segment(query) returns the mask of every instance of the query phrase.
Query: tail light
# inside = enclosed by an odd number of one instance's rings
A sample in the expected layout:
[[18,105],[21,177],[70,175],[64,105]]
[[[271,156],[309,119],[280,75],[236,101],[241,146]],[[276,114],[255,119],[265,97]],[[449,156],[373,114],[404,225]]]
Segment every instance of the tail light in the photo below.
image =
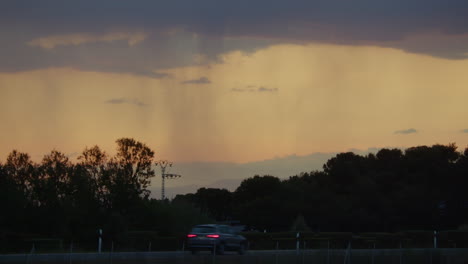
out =
[[221,237],[217,234],[209,234],[211,235],[206,235],[206,237],[211,238],[217,238]]
[[197,237],[197,235],[193,234],[189,234],[188,233],[187,238],[190,238]]

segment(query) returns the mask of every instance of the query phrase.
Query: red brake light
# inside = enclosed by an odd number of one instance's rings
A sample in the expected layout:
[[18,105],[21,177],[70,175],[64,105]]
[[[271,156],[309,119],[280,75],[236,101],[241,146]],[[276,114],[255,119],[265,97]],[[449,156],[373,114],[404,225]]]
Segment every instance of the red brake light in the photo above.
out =
[[188,234],[187,237],[190,238],[197,237],[197,235],[193,234]]
[[219,238],[219,235],[217,234],[209,234],[211,235],[206,235],[206,237],[211,238]]

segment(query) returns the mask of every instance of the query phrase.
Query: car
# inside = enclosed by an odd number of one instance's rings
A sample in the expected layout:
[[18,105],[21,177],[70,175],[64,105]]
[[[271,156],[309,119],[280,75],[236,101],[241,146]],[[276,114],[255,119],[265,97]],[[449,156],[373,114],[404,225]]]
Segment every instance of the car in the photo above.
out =
[[247,239],[233,230],[230,226],[214,224],[204,224],[200,225],[194,226],[189,234],[187,234],[187,247],[193,254],[197,254],[199,251],[208,250],[214,253],[221,255],[225,253],[225,251],[237,251],[240,255],[244,254],[247,249]]

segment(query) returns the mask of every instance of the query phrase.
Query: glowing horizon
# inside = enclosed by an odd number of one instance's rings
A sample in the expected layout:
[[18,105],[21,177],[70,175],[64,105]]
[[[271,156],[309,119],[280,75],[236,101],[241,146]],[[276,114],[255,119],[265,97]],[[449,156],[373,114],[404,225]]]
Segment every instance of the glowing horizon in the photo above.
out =
[[11,73],[0,73],[0,85],[2,92],[0,99],[0,119],[4,125],[0,142],[0,161],[4,161],[8,153],[14,149],[29,153],[36,160],[54,148],[68,154],[79,153],[86,147],[97,145],[112,155],[115,149],[115,139],[123,137],[132,137],[145,143],[156,152],[156,157],[170,159],[177,162],[218,161],[242,163],[270,159],[277,156],[302,155],[318,152],[341,152],[353,149],[396,147],[456,143],[461,150],[468,145],[468,134],[464,133],[468,112],[464,107],[464,98],[468,98],[468,76],[464,73],[468,67],[468,60],[452,60],[408,53],[396,49],[371,46],[355,46],[322,44],[292,45],[279,44],[247,53],[236,51],[223,54],[217,62],[159,70],[165,77],[155,78],[127,73],[110,73],[81,70],[70,67],[59,67]]

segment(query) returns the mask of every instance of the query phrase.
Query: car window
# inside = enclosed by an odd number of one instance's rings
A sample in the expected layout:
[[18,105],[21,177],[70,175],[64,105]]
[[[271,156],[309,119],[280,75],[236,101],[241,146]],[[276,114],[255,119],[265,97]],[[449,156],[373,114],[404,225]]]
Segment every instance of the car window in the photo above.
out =
[[221,226],[219,227],[222,234],[223,233],[228,234],[232,234],[236,233],[232,230],[232,228],[228,226]]
[[230,234],[236,234],[236,233],[232,227],[228,227],[228,230]]
[[229,234],[229,230],[227,226],[220,226],[219,228],[220,232],[225,234]]
[[216,232],[216,228],[215,227],[207,226],[197,226],[192,229],[192,233],[214,233]]

